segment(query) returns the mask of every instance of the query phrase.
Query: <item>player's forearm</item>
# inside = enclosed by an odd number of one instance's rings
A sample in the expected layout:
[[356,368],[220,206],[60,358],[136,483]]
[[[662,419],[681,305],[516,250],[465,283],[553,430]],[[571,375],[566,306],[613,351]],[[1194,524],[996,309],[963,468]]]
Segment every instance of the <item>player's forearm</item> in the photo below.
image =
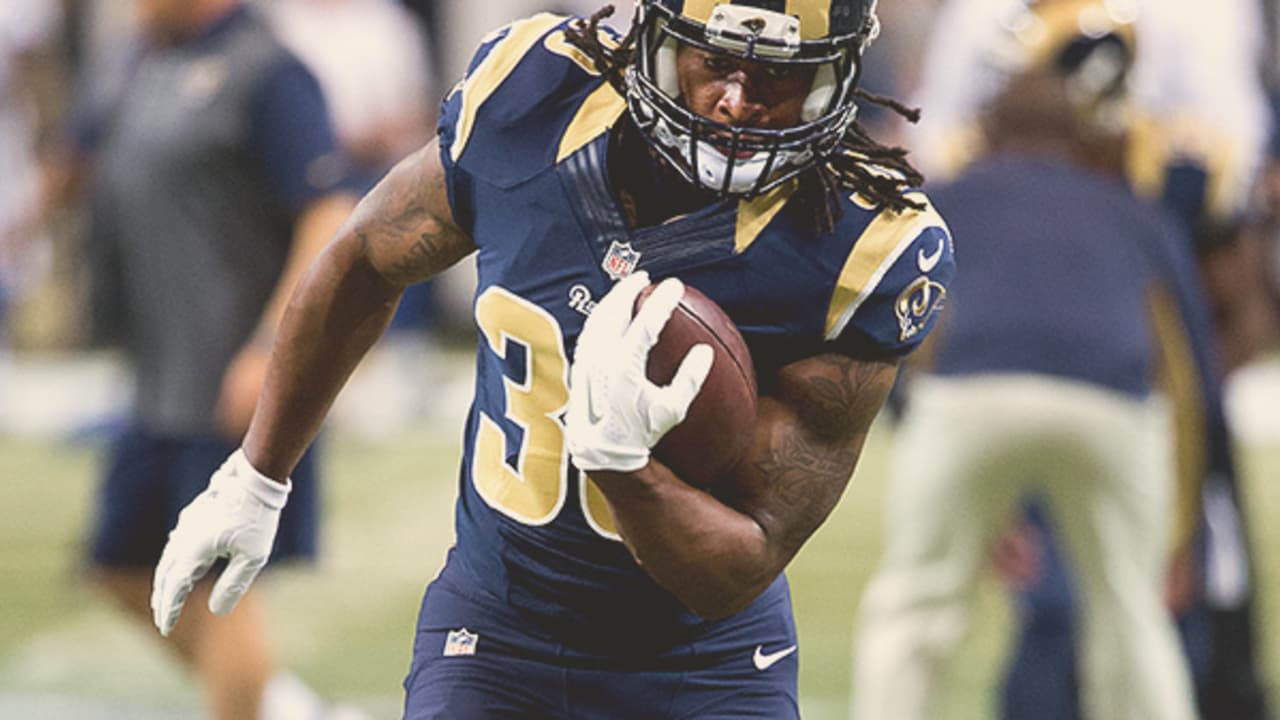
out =
[[345,193],[336,193],[319,199],[309,205],[299,216],[296,223],[289,254],[285,266],[259,321],[258,328],[252,341],[268,347],[276,333],[296,285],[337,232],[356,205],[356,197]]
[[262,473],[278,479],[290,472],[314,437],[337,394],[357,364],[389,324],[404,288],[444,270],[475,249],[471,241],[452,221],[436,141],[398,164],[358,205],[342,230],[298,284],[281,322],[265,384],[244,444],[247,458]]
[[622,536],[635,559],[652,577],[696,614],[711,619],[728,616],[746,607],[768,587],[785,566],[785,559],[777,557],[760,525],[754,519],[731,508],[710,495],[681,481],[661,463],[654,461],[636,473],[593,472],[591,476],[608,499]]
[[290,473],[318,431],[334,399],[362,357],[383,333],[392,316],[404,287],[389,282],[368,263],[357,237],[348,233],[333,243],[300,281],[280,324],[264,386],[244,444],[246,455],[254,467],[271,478],[282,479]]

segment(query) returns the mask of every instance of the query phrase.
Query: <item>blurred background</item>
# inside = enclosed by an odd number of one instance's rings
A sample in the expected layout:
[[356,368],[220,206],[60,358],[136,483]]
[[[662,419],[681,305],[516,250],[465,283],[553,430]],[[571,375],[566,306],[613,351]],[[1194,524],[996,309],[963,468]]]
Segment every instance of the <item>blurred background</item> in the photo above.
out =
[[[0,718],[202,718],[200,691],[156,642],[91,593],[81,577],[101,453],[127,417],[134,392],[120,349],[99,341],[104,309],[92,293],[95,276],[83,197],[47,204],[44,168],[84,106],[108,101],[127,73],[137,36],[128,3],[120,0],[3,0],[0,14]],[[466,262],[408,297],[391,330],[362,365],[339,400],[326,431],[320,555],[316,566],[278,570],[264,582],[280,663],[327,700],[374,718],[398,717],[420,595],[451,541],[460,429],[470,397],[473,341],[469,307],[472,277]],[[1215,3],[1153,2],[1157,13],[1185,4],[1203,17],[1170,42],[1170,58],[1203,41],[1245,48],[1252,60],[1246,77],[1218,75],[1211,61],[1183,69],[1210,85],[1247,85],[1259,102],[1241,111],[1219,104],[1207,113],[1230,113],[1244,156],[1236,189],[1250,239],[1205,273],[1225,337],[1226,407],[1238,455],[1242,508],[1255,558],[1255,641],[1262,685],[1272,693],[1280,683],[1280,383],[1275,315],[1280,284],[1280,144],[1272,141],[1273,110],[1280,105],[1277,1],[1239,0],[1248,11],[1214,31]],[[520,0],[257,0],[273,18],[281,36],[320,80],[340,143],[370,179],[432,136],[436,103],[461,75],[479,38],[510,20],[544,10],[590,15],[597,3]],[[801,693],[805,718],[846,718],[857,601],[880,552],[880,512],[893,425],[888,415],[877,426],[853,482],[836,512],[800,554],[790,571],[801,640]],[[922,105],[921,128],[908,131],[895,116],[863,114],[876,136],[918,149],[926,177],[946,176],[945,153],[927,145],[960,123],[964,102],[944,99],[936,132],[921,80],[931,48],[945,59],[954,15],[939,12],[942,0],[881,0],[882,35],[866,56],[865,88]],[[994,572],[987,583],[960,663],[949,670],[945,719],[995,717],[997,687],[1019,613]],[[973,63],[956,61],[953,76],[929,79],[960,97],[979,94],[983,79]],[[623,30],[630,24],[631,2],[620,2],[610,23]],[[1151,107],[1178,105],[1155,88]]]

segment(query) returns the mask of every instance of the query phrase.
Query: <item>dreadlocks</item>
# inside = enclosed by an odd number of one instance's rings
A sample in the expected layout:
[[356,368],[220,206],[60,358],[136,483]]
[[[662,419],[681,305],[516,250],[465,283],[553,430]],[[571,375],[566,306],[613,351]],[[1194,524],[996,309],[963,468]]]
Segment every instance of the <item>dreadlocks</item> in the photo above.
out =
[[[796,198],[816,220],[819,231],[831,231],[842,212],[841,195],[852,190],[869,203],[898,211],[924,208],[922,204],[905,196],[907,189],[923,185],[924,177],[910,164],[905,148],[885,146],[874,140],[860,124],[854,121],[826,162],[803,176]],[[606,5],[584,21],[575,22],[564,32],[568,41],[587,56],[619,95],[626,96],[625,74],[634,59],[638,26],[633,24],[626,36],[613,48],[601,42],[600,22],[614,14],[613,5]],[[913,123],[919,120],[919,111],[886,97],[856,88],[855,97],[891,110]]]

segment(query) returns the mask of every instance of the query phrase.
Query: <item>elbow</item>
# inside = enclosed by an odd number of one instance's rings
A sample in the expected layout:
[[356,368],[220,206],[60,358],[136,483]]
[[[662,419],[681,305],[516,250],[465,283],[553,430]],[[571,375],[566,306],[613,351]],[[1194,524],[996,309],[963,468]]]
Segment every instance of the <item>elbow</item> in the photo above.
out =
[[724,619],[744,610],[770,586],[770,581],[747,587],[726,587],[717,591],[688,593],[684,596],[676,595],[689,610],[702,619],[711,621]]
[[670,592],[689,610],[704,620],[720,620],[733,615],[745,609],[761,595],[772,583],[779,573],[755,572],[746,577],[725,575],[717,576],[702,575],[698,577],[682,578],[670,583],[663,583]]

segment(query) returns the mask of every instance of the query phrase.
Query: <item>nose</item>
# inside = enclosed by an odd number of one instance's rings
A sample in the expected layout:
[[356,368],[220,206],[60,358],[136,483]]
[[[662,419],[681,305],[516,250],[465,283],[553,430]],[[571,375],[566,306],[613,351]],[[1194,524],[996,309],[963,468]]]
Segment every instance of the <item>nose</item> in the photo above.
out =
[[746,78],[738,73],[725,80],[722,92],[715,106],[715,119],[732,125],[754,127],[762,125],[766,118],[766,107],[751,97]]

